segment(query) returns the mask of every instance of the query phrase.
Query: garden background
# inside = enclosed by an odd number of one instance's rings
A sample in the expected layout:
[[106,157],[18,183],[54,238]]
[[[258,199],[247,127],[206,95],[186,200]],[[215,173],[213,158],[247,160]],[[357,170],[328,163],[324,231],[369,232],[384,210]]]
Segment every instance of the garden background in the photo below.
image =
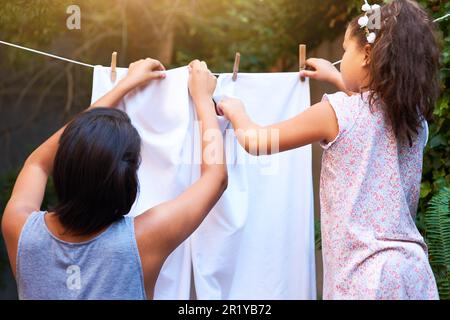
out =
[[[126,66],[136,59],[151,57],[161,60],[168,69],[184,65],[196,58],[205,60],[213,72],[231,72],[236,51],[242,54],[240,68],[241,72],[281,72],[298,70],[298,44],[307,44],[309,56],[339,60],[342,54],[342,38],[348,21],[358,14],[363,1],[347,0],[85,0],[1,0],[0,5],[0,40],[10,42],[93,64],[109,65],[112,51],[119,51],[119,66]],[[92,69],[59,61],[0,45],[0,196],[0,215],[4,209],[19,169],[30,152],[73,116],[89,105],[92,82]],[[430,125],[430,137],[424,159],[423,177],[417,223],[430,248],[430,260],[437,278],[442,299],[450,299],[450,216],[449,209],[450,163],[449,159],[450,137],[449,83],[450,79],[450,18],[438,23],[442,42],[442,95],[435,108],[433,121]],[[3,241],[0,236],[0,299],[16,299],[15,283],[12,278]],[[436,18],[450,12],[450,2],[446,0],[418,1]],[[66,25],[68,7],[74,4],[81,8],[81,30],[69,30]],[[314,178],[317,220],[319,219],[318,184],[321,150],[314,145]],[[313,81],[311,85],[312,102],[317,102],[323,93],[336,90]],[[317,226],[317,261],[319,298],[321,284],[320,231]],[[43,209],[55,202],[55,195],[50,182]]]

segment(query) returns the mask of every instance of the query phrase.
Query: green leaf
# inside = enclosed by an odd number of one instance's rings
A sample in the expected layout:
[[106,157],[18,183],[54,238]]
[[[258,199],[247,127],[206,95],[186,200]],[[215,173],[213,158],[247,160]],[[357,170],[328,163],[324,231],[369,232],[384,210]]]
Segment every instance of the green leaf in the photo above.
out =
[[431,139],[430,144],[431,148],[435,148],[440,145],[445,143],[445,141],[441,135],[439,134],[437,135]]
[[425,198],[431,191],[431,187],[429,182],[423,182],[422,184],[421,182],[420,198]]

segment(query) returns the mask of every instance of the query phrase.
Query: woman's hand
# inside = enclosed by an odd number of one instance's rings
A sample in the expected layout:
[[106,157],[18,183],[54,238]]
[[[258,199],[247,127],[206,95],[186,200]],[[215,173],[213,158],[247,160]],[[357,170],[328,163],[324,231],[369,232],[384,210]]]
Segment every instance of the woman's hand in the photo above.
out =
[[121,79],[121,84],[129,90],[148,84],[151,80],[156,79],[164,79],[166,75],[160,71],[165,71],[165,67],[157,60],[148,58],[146,59],[142,59],[130,64],[127,75],[122,81]]
[[153,59],[147,58],[148,59],[143,59],[130,64],[127,76],[120,81],[119,84],[101,98],[92,104],[91,108],[96,107],[115,107],[120,101],[127,94],[132,90],[138,87],[149,83],[153,79],[163,79],[166,75],[161,71],[165,70],[164,66],[158,61]]
[[234,98],[226,98],[219,102],[217,106],[217,110],[219,115],[221,116],[225,116],[230,121],[233,114],[245,112],[245,107],[242,101],[238,99]]
[[324,59],[311,58],[306,61],[306,66],[311,68],[314,70],[304,70],[300,71],[300,77],[308,77],[320,81],[324,81],[336,85],[341,77],[339,70],[334,66],[329,61]]
[[194,60],[189,65],[190,74],[189,81],[189,91],[194,101],[198,101],[204,99],[211,100],[216,86],[217,80],[215,76],[208,69],[207,65],[204,61]]

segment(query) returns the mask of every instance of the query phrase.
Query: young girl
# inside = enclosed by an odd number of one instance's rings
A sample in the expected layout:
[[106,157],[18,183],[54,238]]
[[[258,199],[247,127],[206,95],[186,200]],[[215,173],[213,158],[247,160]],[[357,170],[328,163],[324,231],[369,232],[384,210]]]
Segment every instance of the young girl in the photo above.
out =
[[[227,170],[222,157],[223,143],[212,100],[216,80],[204,62],[194,61],[190,64],[191,72],[189,87],[203,131],[218,132],[214,141],[202,134],[201,141],[204,156],[201,166],[201,177],[189,188],[174,199],[150,209],[136,218],[124,217],[129,211],[135,200],[138,187],[137,175],[140,159],[141,139],[126,114],[113,108],[128,92],[151,81],[164,81],[164,67],[157,60],[145,59],[131,64],[127,76],[111,91],[62,129],[57,132],[30,155],[18,177],[2,220],[2,230],[8,252],[10,262],[17,284],[20,299],[152,299],[155,283],[163,263],[170,253],[195,230],[223,193],[227,185]],[[39,212],[49,174],[52,174],[59,202],[53,212]],[[205,156],[205,148],[218,150],[219,159]]]
[[[343,45],[344,51],[340,74],[327,60],[309,59],[308,64],[314,71],[304,71],[299,75],[330,82],[344,92],[325,95],[322,101],[292,119],[263,128],[252,122],[246,114],[243,103],[236,99],[226,99],[218,104],[218,111],[231,121],[240,144],[249,152],[256,155],[266,152],[271,153],[300,147],[318,141],[325,150],[323,155],[320,188],[324,280],[323,297],[327,299],[438,299],[436,284],[427,257],[427,247],[414,222],[419,196],[423,152],[428,136],[427,123],[439,93],[438,77],[439,49],[430,17],[414,1],[396,0],[381,8],[381,29],[365,30],[358,23],[358,19],[353,20],[347,28]],[[270,141],[271,135],[264,130],[278,130],[280,141]]]

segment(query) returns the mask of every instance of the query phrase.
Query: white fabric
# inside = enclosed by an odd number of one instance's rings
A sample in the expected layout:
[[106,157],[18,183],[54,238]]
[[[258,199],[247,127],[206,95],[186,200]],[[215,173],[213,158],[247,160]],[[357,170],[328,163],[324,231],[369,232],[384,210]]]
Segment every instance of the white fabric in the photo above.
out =
[[[184,67],[168,71],[165,81],[155,81],[144,89],[135,91],[127,95],[121,104],[120,108],[126,111],[142,138],[141,165],[138,173],[140,185],[140,194],[130,213],[135,216],[160,203],[174,198],[190,185],[194,166],[190,165],[191,158],[185,159],[186,156],[193,157],[192,149],[193,137],[186,134],[194,131],[194,111],[190,101],[188,89],[188,68]],[[165,262],[158,278],[154,293],[154,299],[190,299],[191,266],[189,242],[187,241],[173,252]],[[110,79],[110,68],[96,67],[94,71],[92,102],[94,102],[114,87]],[[121,68],[117,70],[117,82],[126,75],[128,69]]]
[[[237,142],[231,127],[224,118],[219,117],[221,128],[228,131],[225,138],[229,178],[228,188],[197,231],[168,258],[161,271],[155,290],[155,299],[189,299],[191,287],[191,264],[195,283],[195,293],[198,299],[316,299],[315,279],[311,145],[270,156],[255,157],[247,154]],[[198,129],[195,125],[195,113],[187,88],[188,72],[186,67],[167,71],[167,77],[125,97],[121,107],[126,110],[143,139],[142,164],[139,172],[140,194],[130,214],[137,215],[161,202],[175,197],[199,177]],[[242,99],[251,118],[260,125],[267,125],[287,119],[299,113],[310,105],[309,82],[299,82],[297,73],[248,74],[240,73],[236,82],[231,81],[231,74],[224,74],[219,77],[215,98],[218,102],[225,96],[234,96]],[[95,67],[92,101],[97,99],[113,87],[109,68]],[[126,74],[126,69],[118,69],[118,81]]]
[[[311,146],[269,156],[250,156],[237,142],[233,132],[228,132],[226,140],[229,178],[227,190],[200,227],[191,238],[191,245],[194,275],[197,297],[201,299],[315,299],[315,277],[311,156]],[[220,75],[214,100],[219,100],[224,96],[233,96],[242,100],[251,119],[260,125],[269,125],[292,117],[310,106],[309,82],[301,83],[296,73],[246,74],[239,73],[237,81],[233,83],[231,74]]]

